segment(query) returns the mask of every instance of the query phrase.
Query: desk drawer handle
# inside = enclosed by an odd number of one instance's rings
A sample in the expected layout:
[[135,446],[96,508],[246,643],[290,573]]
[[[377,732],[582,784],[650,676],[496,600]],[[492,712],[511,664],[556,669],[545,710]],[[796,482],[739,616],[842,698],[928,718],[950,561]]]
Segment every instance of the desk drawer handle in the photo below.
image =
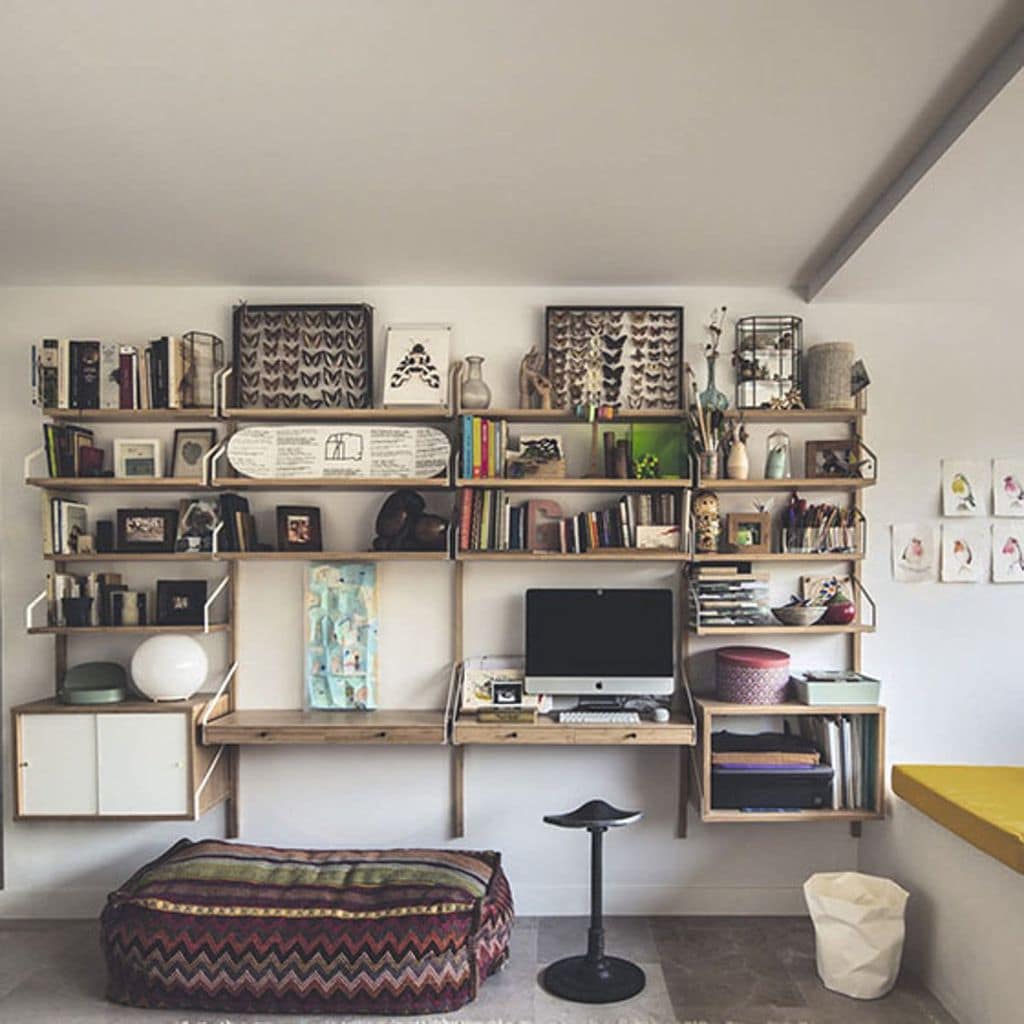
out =
[[509,740],[513,740],[518,738],[518,732],[514,731],[509,733],[505,734],[504,739]]
[[377,738],[383,739],[387,738],[388,734],[386,730],[382,730],[376,733]]
[[629,740],[638,738],[638,734],[635,732],[632,732],[625,734],[624,739]]

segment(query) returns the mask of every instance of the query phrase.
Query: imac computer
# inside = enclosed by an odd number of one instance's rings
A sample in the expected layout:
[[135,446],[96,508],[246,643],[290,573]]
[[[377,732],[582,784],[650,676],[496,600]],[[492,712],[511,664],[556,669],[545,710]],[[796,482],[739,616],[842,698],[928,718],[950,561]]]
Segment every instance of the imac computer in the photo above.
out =
[[675,642],[673,590],[669,589],[527,589],[525,599],[525,691],[530,694],[608,696],[672,695],[675,687]]

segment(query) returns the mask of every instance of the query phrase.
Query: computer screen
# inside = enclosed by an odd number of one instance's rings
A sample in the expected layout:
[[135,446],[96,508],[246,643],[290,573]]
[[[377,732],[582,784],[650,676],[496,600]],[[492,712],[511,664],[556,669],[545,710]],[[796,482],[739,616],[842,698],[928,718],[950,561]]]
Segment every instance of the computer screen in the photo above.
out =
[[674,658],[675,644],[673,591],[669,589],[530,589],[526,591],[526,657],[525,686],[529,693],[634,695],[672,693],[674,688]]

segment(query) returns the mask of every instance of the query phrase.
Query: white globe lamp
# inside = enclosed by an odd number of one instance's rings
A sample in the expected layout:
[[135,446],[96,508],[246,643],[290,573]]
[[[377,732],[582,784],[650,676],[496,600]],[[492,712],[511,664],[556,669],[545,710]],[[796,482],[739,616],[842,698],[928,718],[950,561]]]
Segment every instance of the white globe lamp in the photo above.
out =
[[159,635],[146,640],[136,650],[131,661],[131,676],[136,689],[154,701],[183,700],[189,698],[200,689],[206,680],[208,669],[208,658],[202,646],[193,637],[182,635]]

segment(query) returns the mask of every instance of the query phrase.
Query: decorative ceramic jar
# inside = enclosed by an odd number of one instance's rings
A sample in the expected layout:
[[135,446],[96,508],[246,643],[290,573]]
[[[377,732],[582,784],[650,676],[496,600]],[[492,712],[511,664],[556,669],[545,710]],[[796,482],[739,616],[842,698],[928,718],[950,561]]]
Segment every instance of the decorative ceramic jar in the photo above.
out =
[[773,480],[786,479],[791,477],[790,439],[788,433],[778,428],[768,436],[766,446],[765,479]]
[[467,409],[485,409],[489,407],[491,399],[491,390],[482,377],[482,365],[484,361],[483,357],[472,355],[466,357],[466,373],[462,384],[461,397],[461,407]]

